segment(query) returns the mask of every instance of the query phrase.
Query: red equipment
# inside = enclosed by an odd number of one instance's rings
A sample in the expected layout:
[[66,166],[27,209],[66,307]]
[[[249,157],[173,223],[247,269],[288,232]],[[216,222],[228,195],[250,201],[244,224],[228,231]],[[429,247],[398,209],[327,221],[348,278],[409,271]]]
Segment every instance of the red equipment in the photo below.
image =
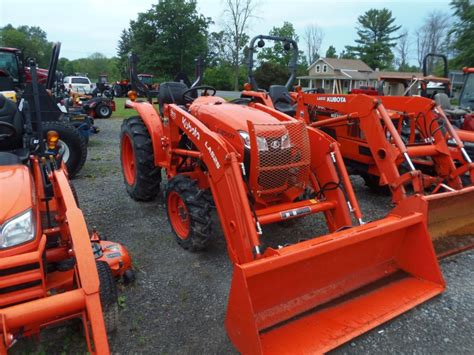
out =
[[[318,353],[327,351],[396,316],[443,291],[444,284],[422,214],[406,208],[406,204],[418,205],[425,203],[417,196],[404,201],[384,219],[362,225],[360,211],[336,142],[324,133],[271,108],[257,104],[253,107],[228,103],[224,99],[207,95],[216,89],[206,86],[189,89],[181,83],[162,83],[159,91],[160,113],[148,102],[126,102],[140,114],[124,121],[121,134],[121,158],[125,185],[130,196],[138,200],[151,200],[159,193],[162,168],[166,171],[168,182],[166,197],[168,218],[176,239],[182,247],[191,251],[202,249],[211,241],[213,228],[210,212],[214,203],[218,213],[234,269],[225,324],[229,337],[241,353]],[[304,241],[287,240],[290,244],[272,246],[272,236],[263,235],[260,226],[316,214],[324,213],[329,234],[321,236],[311,235]],[[204,95],[195,99],[190,93],[203,89]],[[351,214],[361,223],[354,228]]]

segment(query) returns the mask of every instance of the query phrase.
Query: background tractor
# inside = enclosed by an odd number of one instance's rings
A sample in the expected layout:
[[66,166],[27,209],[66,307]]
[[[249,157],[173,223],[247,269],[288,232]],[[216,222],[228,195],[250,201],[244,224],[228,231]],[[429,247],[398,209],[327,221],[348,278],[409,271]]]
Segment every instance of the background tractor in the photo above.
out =
[[[269,107],[228,102],[215,96],[216,90],[208,86],[187,87],[184,83],[161,83],[158,95],[159,112],[148,102],[128,101],[126,105],[138,111],[138,116],[124,120],[121,131],[121,159],[126,191],[136,200],[152,200],[160,193],[162,173],[167,177],[165,200],[168,218],[175,239],[180,246],[189,251],[203,250],[216,236],[216,226],[213,220],[213,210],[217,211],[226,242],[228,253],[234,268],[225,323],[229,338],[241,353],[310,352],[325,352],[443,291],[444,284],[421,212],[405,211],[404,202],[386,218],[364,224],[357,201],[336,142],[324,133]],[[324,215],[328,231],[318,231],[304,239],[295,240],[288,231],[279,239],[264,232],[263,226],[276,223],[295,229],[300,218],[311,218],[316,214]],[[415,197],[410,202],[415,206],[422,201]],[[400,271],[403,278],[390,278]]]

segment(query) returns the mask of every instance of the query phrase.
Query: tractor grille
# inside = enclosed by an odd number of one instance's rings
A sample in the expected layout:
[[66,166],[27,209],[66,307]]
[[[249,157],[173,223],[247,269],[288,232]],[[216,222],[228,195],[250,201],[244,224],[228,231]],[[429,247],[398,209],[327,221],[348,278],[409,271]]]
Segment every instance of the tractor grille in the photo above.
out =
[[258,145],[259,149],[256,155],[257,164],[252,164],[255,169],[257,188],[258,194],[280,193],[285,191],[292,187],[305,188],[307,182],[309,177],[310,165],[310,151],[308,134],[304,122],[283,122],[275,124],[253,124],[253,133],[260,142]]

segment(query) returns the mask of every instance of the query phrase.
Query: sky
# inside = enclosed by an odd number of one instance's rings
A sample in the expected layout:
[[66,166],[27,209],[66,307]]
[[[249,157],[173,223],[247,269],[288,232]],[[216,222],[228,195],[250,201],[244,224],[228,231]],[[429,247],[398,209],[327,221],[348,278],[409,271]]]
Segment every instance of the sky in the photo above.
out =
[[[82,0],[78,1],[56,0],[0,0],[0,28],[9,23],[15,26],[23,25],[38,26],[47,32],[49,41],[62,41],[61,56],[71,59],[85,57],[95,52],[100,52],[108,56],[115,56],[118,40],[122,30],[128,27],[130,20],[136,19],[138,13],[147,11],[158,0]],[[268,33],[273,26],[281,26],[285,20],[293,24],[298,35],[302,37],[305,26],[315,23],[323,30],[324,36],[321,51],[323,55],[330,45],[334,45],[338,53],[347,45],[352,44],[357,36],[355,28],[357,17],[371,8],[387,8],[392,11],[398,25],[401,25],[412,33],[419,27],[424,17],[431,11],[442,11],[450,13],[449,0],[329,0],[258,0],[256,18],[252,19],[246,32],[251,36]],[[214,23],[209,30],[213,31],[220,30],[223,26],[223,14],[224,4],[222,0],[198,0],[198,11],[204,15],[213,19]],[[413,45],[413,54],[409,61],[414,61],[416,56]]]

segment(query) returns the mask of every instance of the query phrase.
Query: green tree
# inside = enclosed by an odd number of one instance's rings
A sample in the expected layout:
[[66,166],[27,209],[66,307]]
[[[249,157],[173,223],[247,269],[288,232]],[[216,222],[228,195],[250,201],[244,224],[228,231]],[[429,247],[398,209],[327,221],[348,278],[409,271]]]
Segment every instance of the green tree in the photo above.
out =
[[[258,60],[263,61],[280,64],[285,67],[288,66],[289,63],[293,54],[292,49],[286,50],[282,42],[275,42],[272,47],[264,47],[258,54]],[[270,30],[269,35],[282,37],[292,39],[298,42],[299,38],[296,34],[293,24],[285,21],[282,27],[274,27]],[[300,53],[299,57],[304,57],[303,53]]]
[[345,49],[341,51],[340,55],[339,53],[339,58],[342,59],[356,59],[357,57],[356,53],[352,50],[350,46],[345,46]]
[[278,63],[272,62],[264,62],[256,69],[255,74],[255,79],[258,84],[259,88],[268,89],[270,85],[285,85],[289,77],[288,73],[288,69],[282,65]]
[[119,80],[120,76],[117,63],[119,58],[108,58],[100,53],[94,53],[86,58],[81,58],[73,60],[69,60],[66,58],[60,58],[58,65],[58,69],[62,71],[65,76],[70,75],[75,75],[76,72],[80,73],[87,74],[91,81],[95,82],[100,74],[107,74],[109,77],[109,81]]
[[337,58],[336,48],[334,46],[330,45],[330,46],[326,52],[326,53],[325,57],[328,58]]
[[16,28],[9,24],[0,29],[0,46],[17,48],[23,51],[24,58],[28,57],[35,58],[39,67],[48,68],[50,58],[53,44],[47,40],[46,32],[39,27],[35,26],[20,26]]
[[197,12],[197,2],[193,0],[163,0],[144,13],[139,13],[137,19],[130,22],[130,28],[122,32],[119,43],[118,53],[122,71],[127,55],[130,50],[134,51],[140,58],[139,71],[153,74],[160,77],[172,77],[181,71],[191,74],[194,70],[194,59],[199,56],[207,54],[208,47],[208,27],[212,20]]
[[121,77],[128,77],[128,55],[131,50],[131,34],[129,29],[123,29],[121,35],[119,39],[117,50],[118,54],[118,58],[117,63],[118,67]]
[[456,20],[450,32],[450,36],[452,40],[452,46],[456,52],[455,58],[453,59],[453,63],[456,67],[460,67],[468,65],[474,65],[474,3],[470,0],[454,0],[450,2],[453,9]]
[[347,47],[357,54],[357,56],[374,69],[376,68],[385,69],[391,67],[394,56],[391,49],[396,46],[396,41],[400,36],[392,36],[393,33],[399,30],[402,26],[393,25],[396,19],[392,16],[392,12],[385,8],[383,9],[370,9],[364,14],[358,17],[357,33],[359,37],[356,41],[357,45]]

